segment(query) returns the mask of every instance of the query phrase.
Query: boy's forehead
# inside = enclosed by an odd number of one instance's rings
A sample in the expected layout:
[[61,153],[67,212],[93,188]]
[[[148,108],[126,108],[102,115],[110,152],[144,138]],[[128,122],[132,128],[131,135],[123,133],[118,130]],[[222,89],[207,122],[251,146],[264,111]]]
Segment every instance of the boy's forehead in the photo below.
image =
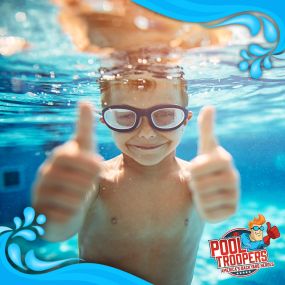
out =
[[142,87],[147,87],[149,83],[152,83],[154,88],[157,87],[162,87],[166,85],[175,87],[180,85],[180,79],[176,78],[172,78],[171,75],[165,76],[158,74],[153,74],[149,72],[140,72],[136,74],[130,74],[122,76],[116,77],[119,79],[111,81],[111,85],[115,85],[120,87],[121,88],[133,89],[132,88],[136,82],[139,86],[139,90]]
[[149,73],[145,73],[141,74],[134,74],[123,77],[118,80],[112,81],[110,86],[111,104],[123,104],[140,103],[144,103],[144,101],[155,104],[170,103],[181,104],[181,83],[179,79],[175,78],[160,78],[153,75]]

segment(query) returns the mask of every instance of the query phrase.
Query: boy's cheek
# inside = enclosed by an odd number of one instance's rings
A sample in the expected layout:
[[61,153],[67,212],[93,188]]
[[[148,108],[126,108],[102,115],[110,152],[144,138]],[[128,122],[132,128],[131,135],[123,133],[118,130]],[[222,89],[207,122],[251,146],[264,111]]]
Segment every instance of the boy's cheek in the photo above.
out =
[[[169,147],[172,148],[176,148],[179,144],[181,140],[184,133],[185,126],[181,126],[181,127],[175,130],[167,132],[162,132],[156,131],[156,138],[150,140],[160,141],[158,140],[165,141],[165,140],[169,141]],[[137,138],[137,134],[138,130],[135,130],[129,133],[121,133],[113,131],[112,132],[112,136],[115,143],[118,148],[123,152],[127,151],[128,149],[128,145],[127,147],[128,142],[135,141],[146,140],[143,138]]]

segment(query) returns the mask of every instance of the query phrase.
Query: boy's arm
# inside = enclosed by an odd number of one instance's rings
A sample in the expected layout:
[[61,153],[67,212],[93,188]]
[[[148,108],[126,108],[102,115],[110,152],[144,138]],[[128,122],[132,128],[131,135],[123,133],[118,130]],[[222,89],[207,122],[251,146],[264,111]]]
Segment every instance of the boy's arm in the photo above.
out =
[[239,173],[234,166],[232,156],[223,148],[218,144],[214,134],[214,107],[206,107],[201,110],[198,120],[200,133],[198,154],[190,163],[190,177],[189,186],[193,194],[193,197],[197,208],[202,218],[208,222],[219,222],[226,219],[235,213],[239,199]]
[[93,141],[92,137],[93,127],[93,122],[92,107],[88,104],[81,104],[79,118],[75,138],[56,148],[49,159],[40,167],[34,186],[33,197],[33,205],[37,212],[45,214],[47,219],[44,238],[53,241],[58,241],[63,240],[72,236],[80,230],[87,211],[91,204],[97,196],[98,192],[98,184],[102,161],[101,156],[92,153],[93,147]]

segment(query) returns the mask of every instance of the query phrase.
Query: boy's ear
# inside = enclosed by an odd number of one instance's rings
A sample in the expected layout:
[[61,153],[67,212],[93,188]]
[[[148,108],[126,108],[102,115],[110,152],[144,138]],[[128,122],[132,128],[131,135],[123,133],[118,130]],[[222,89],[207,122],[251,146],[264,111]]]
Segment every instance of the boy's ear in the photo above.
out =
[[184,121],[184,125],[187,125],[188,121],[192,118],[193,114],[190,110],[187,117],[188,118]]
[[101,123],[105,124],[105,122],[102,116],[100,119],[99,119]]

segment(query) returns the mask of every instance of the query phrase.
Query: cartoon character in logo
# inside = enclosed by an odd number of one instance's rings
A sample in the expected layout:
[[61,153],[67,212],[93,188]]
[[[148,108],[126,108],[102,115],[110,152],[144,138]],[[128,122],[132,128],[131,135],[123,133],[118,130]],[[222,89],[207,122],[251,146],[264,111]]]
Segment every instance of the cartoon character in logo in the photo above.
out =
[[279,229],[275,226],[271,227],[271,223],[267,222],[267,236],[263,237],[263,233],[264,227],[263,225],[266,221],[265,217],[259,213],[258,217],[249,222],[248,226],[249,224],[250,233],[244,233],[241,235],[241,239],[242,247],[248,250],[249,251],[262,249],[270,245],[270,239],[276,239],[280,237]]

